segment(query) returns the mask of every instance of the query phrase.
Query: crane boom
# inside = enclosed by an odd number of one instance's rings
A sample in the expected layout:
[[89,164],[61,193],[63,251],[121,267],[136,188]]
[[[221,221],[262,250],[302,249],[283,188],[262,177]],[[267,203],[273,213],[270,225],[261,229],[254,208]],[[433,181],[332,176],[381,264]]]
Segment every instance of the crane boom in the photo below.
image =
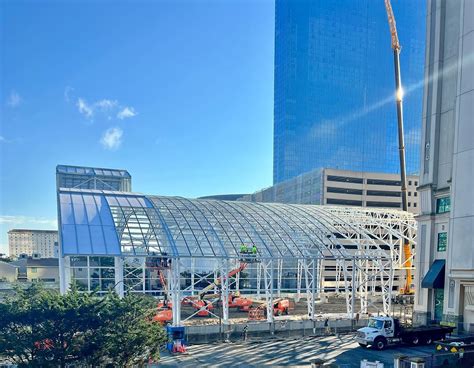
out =
[[[394,58],[396,93],[397,116],[398,124],[398,133],[399,153],[401,180],[402,210],[408,211],[407,186],[405,156],[403,116],[403,90],[401,81],[400,64],[400,54],[401,48],[396,27],[396,22],[391,5],[390,0],[384,0],[391,36],[391,46],[393,50]],[[406,241],[407,237],[402,239],[403,245],[404,262],[403,263],[406,274],[406,282],[401,294],[412,294],[411,286],[412,282],[412,273],[411,275],[412,261],[411,246],[409,242]]]
[[392,42],[392,49],[395,50],[399,50],[401,49],[398,37],[396,26],[396,24],[393,12],[391,5],[390,0],[384,0],[388,19],[388,21],[390,29]]

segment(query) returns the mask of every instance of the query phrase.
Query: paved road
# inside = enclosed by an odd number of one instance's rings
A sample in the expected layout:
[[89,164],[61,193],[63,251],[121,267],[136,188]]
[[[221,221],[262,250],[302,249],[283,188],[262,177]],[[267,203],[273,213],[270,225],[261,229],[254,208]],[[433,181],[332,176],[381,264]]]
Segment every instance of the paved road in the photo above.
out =
[[278,366],[309,367],[312,360],[316,358],[324,359],[328,362],[337,363],[342,368],[360,367],[360,360],[365,359],[372,361],[379,361],[385,364],[385,368],[393,366],[393,354],[400,353],[411,355],[423,355],[433,351],[433,346],[426,346],[414,348],[410,347],[394,347],[381,352],[360,348],[351,335],[337,337],[333,336],[296,339],[258,341],[243,343],[225,343],[189,346],[187,355],[173,355],[163,354],[159,366],[168,367],[245,367]]

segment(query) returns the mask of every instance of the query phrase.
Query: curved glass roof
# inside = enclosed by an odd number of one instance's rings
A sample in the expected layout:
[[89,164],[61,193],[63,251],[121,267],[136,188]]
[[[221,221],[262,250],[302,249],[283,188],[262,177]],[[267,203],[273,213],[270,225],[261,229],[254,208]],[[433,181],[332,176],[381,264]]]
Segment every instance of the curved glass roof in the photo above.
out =
[[[240,202],[143,195],[134,193],[61,188],[58,194],[61,248],[63,255],[127,255],[142,256],[165,254],[176,257],[238,258],[240,245],[256,246],[260,257],[281,259],[315,257],[347,258],[353,256],[349,249],[356,250],[360,256],[376,256],[394,244],[393,240],[405,236],[413,243],[415,235],[416,223],[412,214],[395,210],[347,207]],[[406,233],[399,230],[406,227],[410,230]]]

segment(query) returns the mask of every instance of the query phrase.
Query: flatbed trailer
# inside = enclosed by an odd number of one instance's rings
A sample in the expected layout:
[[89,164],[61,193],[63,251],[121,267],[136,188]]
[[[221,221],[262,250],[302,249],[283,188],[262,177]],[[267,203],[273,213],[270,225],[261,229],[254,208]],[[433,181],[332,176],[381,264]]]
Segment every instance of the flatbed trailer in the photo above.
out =
[[369,319],[368,326],[358,330],[356,339],[361,347],[366,347],[371,346],[378,350],[384,350],[388,345],[405,344],[413,345],[430,344],[436,340],[444,340],[446,336],[452,333],[454,329],[453,327],[434,325],[414,327],[406,327],[401,325],[398,319],[390,317],[373,317]]

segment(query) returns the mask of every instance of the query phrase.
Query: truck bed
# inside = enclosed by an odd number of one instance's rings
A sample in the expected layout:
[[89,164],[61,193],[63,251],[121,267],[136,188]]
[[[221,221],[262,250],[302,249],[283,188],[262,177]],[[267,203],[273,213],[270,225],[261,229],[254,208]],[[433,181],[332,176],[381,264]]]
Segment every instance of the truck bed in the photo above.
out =
[[408,327],[401,327],[401,329],[400,333],[402,336],[417,335],[422,335],[426,333],[439,333],[448,334],[453,332],[454,328],[448,326],[430,325],[430,326]]

